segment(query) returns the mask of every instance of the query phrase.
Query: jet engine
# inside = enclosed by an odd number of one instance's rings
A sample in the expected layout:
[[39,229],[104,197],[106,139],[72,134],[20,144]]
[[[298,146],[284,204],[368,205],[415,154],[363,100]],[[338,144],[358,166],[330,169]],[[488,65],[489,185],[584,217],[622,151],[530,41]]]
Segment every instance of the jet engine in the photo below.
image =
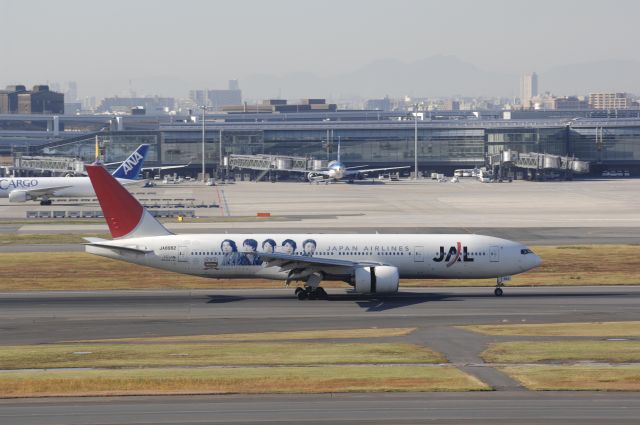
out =
[[32,199],[30,195],[25,191],[18,190],[14,190],[9,193],[9,202],[25,202]]
[[322,180],[324,179],[324,175],[319,173],[311,172],[309,172],[307,176],[307,180],[310,182],[312,182]]
[[394,293],[398,291],[399,283],[399,275],[398,268],[391,266],[374,266],[370,267],[359,267],[354,270],[353,281],[355,291],[359,293]]

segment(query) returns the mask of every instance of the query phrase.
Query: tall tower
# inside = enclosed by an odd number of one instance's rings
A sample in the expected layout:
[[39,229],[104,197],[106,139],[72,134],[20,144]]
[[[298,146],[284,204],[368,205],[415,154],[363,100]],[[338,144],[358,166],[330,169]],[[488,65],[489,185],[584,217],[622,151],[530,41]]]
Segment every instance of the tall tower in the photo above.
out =
[[520,96],[521,102],[524,108],[530,107],[532,98],[538,95],[538,78],[537,73],[533,72],[529,74],[524,74],[521,78]]

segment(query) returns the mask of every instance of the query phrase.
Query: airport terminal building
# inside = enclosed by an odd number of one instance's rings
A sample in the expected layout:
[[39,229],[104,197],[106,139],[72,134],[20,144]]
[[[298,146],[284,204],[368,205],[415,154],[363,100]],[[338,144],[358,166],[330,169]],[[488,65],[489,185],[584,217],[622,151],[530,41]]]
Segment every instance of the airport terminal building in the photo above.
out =
[[[507,149],[523,153],[534,152],[570,156],[590,162],[592,174],[611,169],[628,169],[632,175],[640,175],[640,118],[519,118],[505,119],[497,114],[485,118],[471,117],[416,120],[410,117],[376,111],[334,111],[307,113],[223,113],[206,115],[204,128],[205,160],[208,173],[223,168],[225,156],[234,155],[284,155],[326,160],[335,158],[338,142],[341,146],[341,158],[348,165],[413,166],[416,130],[420,171],[445,171],[484,165],[488,156]],[[95,138],[105,147],[106,162],[121,160],[141,143],[150,143],[149,165],[192,164],[184,173],[194,175],[201,169],[203,129],[201,116],[120,116],[96,115],[74,116],[23,116],[15,115],[0,115],[0,155],[9,156],[13,154],[71,156],[91,161],[95,158]]]

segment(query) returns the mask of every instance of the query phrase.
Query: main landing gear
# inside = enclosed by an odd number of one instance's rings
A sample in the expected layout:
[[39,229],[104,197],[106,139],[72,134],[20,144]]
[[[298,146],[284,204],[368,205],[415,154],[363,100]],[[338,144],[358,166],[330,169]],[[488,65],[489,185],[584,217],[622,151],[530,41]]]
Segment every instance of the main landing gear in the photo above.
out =
[[52,201],[49,199],[44,199],[40,201],[40,205],[43,206],[52,205]]
[[314,287],[306,286],[304,287],[297,287],[295,290],[295,294],[299,300],[303,300],[307,299],[314,300],[318,299],[321,300],[328,300],[328,295],[325,290],[321,287]]

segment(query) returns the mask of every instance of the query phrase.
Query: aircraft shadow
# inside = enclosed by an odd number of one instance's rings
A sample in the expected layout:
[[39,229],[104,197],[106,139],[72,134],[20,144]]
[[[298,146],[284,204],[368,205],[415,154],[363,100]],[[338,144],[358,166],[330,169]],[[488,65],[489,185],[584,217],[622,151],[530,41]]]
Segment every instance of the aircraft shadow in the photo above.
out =
[[[467,294],[440,292],[427,293],[421,292],[404,292],[397,294],[360,294],[354,293],[330,294],[327,300],[312,300],[298,301],[293,294],[266,294],[262,295],[258,293],[251,295],[208,295],[208,304],[224,304],[242,301],[261,300],[281,301],[286,300],[307,303],[338,302],[348,302],[356,304],[367,312],[376,312],[411,306],[431,302],[460,302],[466,299],[496,299],[491,288],[487,288],[487,293],[475,293]],[[640,293],[609,293],[605,292],[585,293],[555,293],[551,292],[529,293],[508,293],[508,287],[502,299],[545,298],[543,297],[564,298],[630,297],[640,297]]]

